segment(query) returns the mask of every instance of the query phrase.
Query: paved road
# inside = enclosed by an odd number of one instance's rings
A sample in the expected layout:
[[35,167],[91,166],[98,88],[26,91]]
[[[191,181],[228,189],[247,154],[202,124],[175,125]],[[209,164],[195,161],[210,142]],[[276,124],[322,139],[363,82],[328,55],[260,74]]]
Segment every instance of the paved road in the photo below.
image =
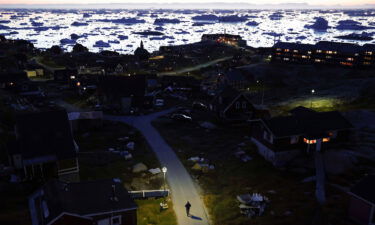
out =
[[234,57],[230,56],[228,57],[226,57],[217,59],[204,63],[189,67],[183,68],[178,70],[165,72],[158,73],[158,75],[176,75],[184,73],[198,70],[202,68],[208,67],[212,65],[216,64],[219,62],[225,61]]
[[[209,223],[208,215],[204,206],[203,200],[199,196],[197,189],[191,177],[184,167],[175,153],[162,137],[156,129],[151,125],[151,121],[162,115],[166,114],[173,111],[173,109],[164,111],[145,116],[105,116],[105,119],[115,121],[120,121],[135,127],[142,133],[155,153],[162,165],[168,167],[167,176],[166,176],[172,195],[172,199],[178,222],[179,225],[208,225]],[[190,201],[191,205],[191,213],[192,217],[187,217],[184,206],[187,201]]]

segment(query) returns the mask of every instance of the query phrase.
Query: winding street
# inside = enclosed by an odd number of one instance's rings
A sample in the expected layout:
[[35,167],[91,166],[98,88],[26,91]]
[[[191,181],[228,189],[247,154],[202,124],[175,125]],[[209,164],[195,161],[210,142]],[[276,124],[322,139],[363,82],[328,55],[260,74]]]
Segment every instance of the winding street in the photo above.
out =
[[[168,170],[166,176],[172,195],[172,199],[177,219],[179,225],[209,225],[209,217],[203,202],[191,177],[173,150],[165,141],[158,132],[151,124],[152,121],[160,116],[167,114],[173,111],[173,109],[163,111],[143,116],[105,116],[106,121],[107,120],[123,122],[136,128],[141,132],[155,153],[162,166],[166,166]],[[188,200],[192,206],[190,211],[191,217],[187,217],[184,205],[185,205]]]

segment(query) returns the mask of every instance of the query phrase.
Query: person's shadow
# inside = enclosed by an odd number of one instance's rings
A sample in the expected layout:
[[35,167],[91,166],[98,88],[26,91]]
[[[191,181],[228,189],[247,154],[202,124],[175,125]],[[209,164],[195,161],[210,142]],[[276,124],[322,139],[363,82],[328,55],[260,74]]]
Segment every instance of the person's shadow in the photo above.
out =
[[191,218],[195,220],[202,220],[202,218],[192,215],[190,215]]

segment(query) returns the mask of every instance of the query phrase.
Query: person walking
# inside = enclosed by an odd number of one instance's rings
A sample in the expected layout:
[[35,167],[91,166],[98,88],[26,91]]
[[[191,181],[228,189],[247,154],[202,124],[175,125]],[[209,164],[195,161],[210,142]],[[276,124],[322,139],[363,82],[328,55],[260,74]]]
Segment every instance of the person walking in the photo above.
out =
[[191,205],[189,201],[187,201],[186,205],[185,203],[186,213],[189,218],[190,214],[190,211]]

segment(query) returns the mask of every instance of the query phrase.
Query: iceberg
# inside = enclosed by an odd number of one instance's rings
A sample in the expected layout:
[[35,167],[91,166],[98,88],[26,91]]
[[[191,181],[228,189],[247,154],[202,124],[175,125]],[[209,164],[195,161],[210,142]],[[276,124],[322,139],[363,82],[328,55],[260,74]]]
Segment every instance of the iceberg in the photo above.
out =
[[127,40],[128,38],[128,36],[124,35],[118,35],[118,38],[121,40]]
[[118,44],[121,42],[118,40],[109,40],[108,43],[113,44]]
[[192,20],[201,21],[218,21],[219,19],[219,17],[215,15],[211,15],[210,14],[206,15],[200,15],[192,17]]
[[85,22],[76,22],[78,21],[74,22],[70,25],[73,26],[88,26],[89,24]]
[[259,23],[254,21],[250,21],[245,24],[248,26],[258,26],[259,24]]
[[100,40],[101,41],[96,41],[96,42],[93,47],[106,48],[107,48],[111,47],[109,43],[105,42]]
[[155,31],[144,31],[142,32],[133,32],[133,34],[135,34],[147,36],[158,36],[165,35],[161,32]]
[[231,15],[229,16],[225,16],[219,17],[219,22],[230,23],[243,22],[247,21],[247,18],[246,17],[242,17],[237,15]]
[[62,45],[72,45],[76,44],[76,41],[71,39],[63,38],[65,39],[61,39],[60,42]]
[[173,19],[161,18],[159,19],[155,19],[154,24],[162,25],[163,24],[169,23],[173,24],[177,24],[181,22],[179,19]]
[[280,20],[284,17],[283,16],[281,12],[276,12],[272,14],[268,17],[272,20]]
[[329,28],[328,23],[329,22],[325,19],[321,17],[317,17],[315,22],[313,24],[309,25],[305,25],[305,28],[312,29],[320,31],[325,31]]
[[370,27],[364,26],[359,22],[352,20],[343,20],[338,22],[338,26],[336,26],[336,29],[341,30],[362,30],[371,29],[375,29],[375,27]]
[[10,29],[10,27],[9,26],[1,25],[0,23],[0,29]]
[[97,21],[102,22],[108,22],[118,24],[124,24],[129,25],[141,23],[145,23],[146,21],[142,19],[130,18],[122,18],[120,19],[102,19]]

